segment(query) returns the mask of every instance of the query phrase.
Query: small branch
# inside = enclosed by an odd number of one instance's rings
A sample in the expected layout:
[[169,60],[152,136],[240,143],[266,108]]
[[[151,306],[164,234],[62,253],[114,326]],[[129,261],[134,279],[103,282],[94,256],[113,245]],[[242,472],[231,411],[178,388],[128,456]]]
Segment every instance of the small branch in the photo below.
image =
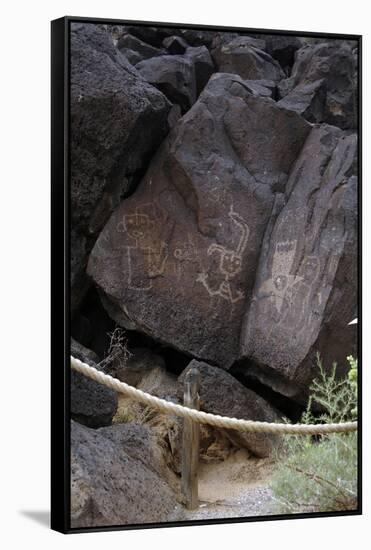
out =
[[[312,473],[301,469],[301,468],[297,467],[287,466],[291,469],[309,478],[318,483],[324,485],[322,484],[326,483],[336,490],[338,492],[346,499],[348,498],[348,495],[334,483],[329,480],[322,477],[317,474]],[[346,505],[346,500],[345,502],[340,500],[335,497],[334,497],[337,502],[342,505]]]

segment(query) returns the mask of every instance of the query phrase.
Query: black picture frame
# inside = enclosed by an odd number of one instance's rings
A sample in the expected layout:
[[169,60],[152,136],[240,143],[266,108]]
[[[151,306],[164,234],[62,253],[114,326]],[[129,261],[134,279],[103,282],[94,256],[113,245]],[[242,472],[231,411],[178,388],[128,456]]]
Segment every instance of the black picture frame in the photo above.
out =
[[[74,533],[212,524],[220,524],[306,518],[357,515],[362,514],[362,259],[361,255],[362,245],[362,35],[267,29],[254,29],[243,27],[215,26],[178,23],[78,17],[67,16],[51,21],[51,528],[62,533]],[[146,27],[170,27],[197,30],[235,32],[319,38],[344,39],[358,41],[358,171],[359,175],[358,196],[358,359],[359,365],[358,382],[359,386],[358,449],[358,506],[356,510],[340,512],[288,514],[242,518],[213,519],[182,522],[153,523],[111,526],[107,527],[71,528],[70,523],[70,334],[70,129],[70,50],[69,45],[70,25],[77,22],[111,25],[136,25]]]

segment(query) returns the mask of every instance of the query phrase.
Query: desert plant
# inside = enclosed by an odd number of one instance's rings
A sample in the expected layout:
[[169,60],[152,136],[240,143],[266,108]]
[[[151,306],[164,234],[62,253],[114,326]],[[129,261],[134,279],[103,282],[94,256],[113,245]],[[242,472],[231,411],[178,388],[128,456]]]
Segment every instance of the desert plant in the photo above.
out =
[[112,333],[108,333],[110,340],[108,351],[102,361],[97,366],[101,371],[108,372],[115,376],[117,368],[121,365],[125,365],[132,355],[128,347],[128,340],[124,330],[117,326]]
[[[309,436],[288,436],[277,460],[278,467],[271,481],[273,497],[272,513],[324,512],[357,509],[357,432],[333,434],[315,439]],[[301,420],[302,423],[341,422],[355,419],[357,412],[357,360],[352,357],[348,357],[350,369],[347,377],[341,380],[336,378],[336,364],[327,375],[319,356],[317,356],[319,375],[313,382],[307,408]],[[312,412],[314,402],[324,410],[319,416],[315,417]]]

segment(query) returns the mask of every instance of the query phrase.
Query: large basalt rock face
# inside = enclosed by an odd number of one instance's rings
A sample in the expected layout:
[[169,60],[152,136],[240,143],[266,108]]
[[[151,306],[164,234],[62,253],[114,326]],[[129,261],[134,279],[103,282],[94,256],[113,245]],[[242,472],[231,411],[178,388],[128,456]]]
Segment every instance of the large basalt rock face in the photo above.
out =
[[123,194],[128,191],[137,172],[141,172],[151,156],[168,131],[167,116],[171,106],[161,92],[146,82],[113,45],[108,33],[94,24],[75,24],[71,26],[71,221],[73,229],[71,236],[71,305],[73,313],[79,304],[87,287],[85,272],[87,258],[97,234],[119,202]]
[[273,187],[285,185],[290,169],[310,130],[310,125],[294,113],[278,107],[273,100],[253,95],[237,75],[213,75],[197,102],[177,124],[156,155],[134,195],[125,200],[114,213],[102,232],[90,256],[87,271],[101,290],[109,314],[121,325],[140,330],[155,338],[194,356],[227,368],[235,361],[239,354],[239,336],[241,322],[254,281],[261,243],[270,216],[274,198]]
[[287,185],[286,202],[272,217],[265,235],[252,299],[242,332],[242,354],[251,361],[251,374],[280,392],[295,398],[307,389],[315,371],[315,353],[319,351],[328,367],[334,361],[338,362],[341,375],[347,353],[354,351],[354,332],[348,325],[356,310],[357,290],[357,181],[355,176],[357,157],[356,136],[347,134],[335,127],[322,125],[314,127],[295,165]]
[[307,45],[296,52],[296,60],[290,77],[279,84],[279,90],[281,98],[279,104],[300,114],[312,122],[319,123],[324,122],[335,125],[344,129],[351,129],[357,126],[357,91],[356,64],[350,43],[336,41],[314,45]]
[[[219,368],[212,367],[206,363],[193,360],[178,379],[178,398],[183,399],[184,379],[190,369],[195,368],[200,372],[200,410],[214,414],[235,418],[258,421],[273,422],[282,421],[282,417],[261,397],[254,392],[248,389],[227,372]],[[269,456],[279,442],[279,438],[271,434],[259,433],[247,433],[235,430],[222,430],[235,445],[246,448],[254,455],[261,457]]]
[[[219,72],[238,74],[241,78],[254,80],[261,79],[267,79],[277,82],[284,78],[285,74],[277,61],[272,58],[269,54],[254,45],[254,39],[242,36],[234,39],[217,47],[213,51],[213,57]],[[255,43],[259,41],[255,40]]]
[[72,421],[71,428],[71,524],[73,528],[95,527],[175,521],[180,518],[180,507],[173,492],[163,478],[165,465],[160,457],[155,439],[146,427],[138,425],[118,425],[93,431]]

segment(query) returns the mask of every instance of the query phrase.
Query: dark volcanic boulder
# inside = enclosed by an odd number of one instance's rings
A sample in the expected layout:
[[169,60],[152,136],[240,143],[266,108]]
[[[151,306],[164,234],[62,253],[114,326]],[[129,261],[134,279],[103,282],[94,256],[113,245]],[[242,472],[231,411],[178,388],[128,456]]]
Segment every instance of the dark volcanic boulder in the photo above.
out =
[[265,80],[244,80],[244,86],[251,94],[266,97],[271,98],[276,88],[275,82],[269,80]]
[[75,528],[113,526],[173,521],[179,518],[180,508],[172,491],[161,475],[165,466],[158,454],[155,441],[148,428],[138,425],[118,425],[93,431],[72,421],[71,428],[71,526]]
[[[211,366],[206,363],[193,360],[178,379],[178,399],[183,400],[183,392],[184,378],[190,368],[197,368],[200,374],[200,410],[219,415],[249,420],[271,422],[282,422],[282,417],[262,398],[252,391],[246,388],[232,376],[222,369]],[[235,445],[245,447],[253,454],[260,457],[265,457],[270,455],[274,447],[278,444],[279,438],[270,434],[244,432],[236,430],[222,430]]]
[[[71,417],[80,423],[93,428],[97,428],[109,425],[117,409],[118,401],[116,392],[96,382],[77,372],[72,369],[71,374],[70,407]],[[71,346],[71,355],[95,368],[98,361],[96,354],[72,339]]]
[[215,70],[214,64],[208,50],[205,46],[200,46],[198,47],[191,47],[187,48],[186,53],[186,57],[192,60],[194,66],[196,85],[196,92],[197,96],[199,95],[207,83],[209,79]]
[[157,27],[153,27],[141,24],[137,25],[130,25],[122,26],[121,29],[120,36],[127,34],[129,34],[136,37],[145,43],[152,46],[157,48],[161,48],[163,40],[167,37],[173,35],[173,30],[171,29],[159,26]]
[[173,34],[177,34],[185,39],[185,40],[189,45],[197,47],[198,46],[204,46],[209,47],[215,35],[215,31],[210,31],[199,29],[173,29]]
[[219,72],[238,74],[241,78],[250,80],[267,79],[277,82],[285,76],[278,62],[263,50],[258,48],[251,43],[251,38],[242,36],[235,39],[213,50],[213,58]]
[[117,43],[117,47],[122,54],[127,58],[130,63],[135,64],[142,60],[161,55],[165,53],[163,49],[156,48],[144,42],[138,38],[129,34],[125,34],[121,36]]
[[262,35],[259,37],[246,35],[242,35],[238,33],[226,32],[219,32],[214,35],[210,48],[212,55],[223,46],[226,45],[234,40],[243,39],[243,44],[251,46],[261,50],[265,50],[265,41]]
[[265,42],[265,48],[266,52],[279,62],[282,68],[289,71],[294,64],[296,51],[303,46],[301,39],[295,36],[289,35],[286,36],[282,35],[259,35]]
[[142,171],[149,158],[168,131],[167,117],[170,106],[163,94],[143,80],[139,74],[115,48],[109,35],[102,29],[93,24],[72,23],[71,28],[71,221],[73,229],[71,236],[71,305],[73,313],[83,297],[87,284],[84,274],[88,255],[97,234],[124,193],[128,191],[137,172]]
[[339,374],[344,374],[346,355],[354,351],[354,331],[347,324],[353,319],[357,297],[357,181],[355,175],[357,156],[356,136],[346,134],[336,127],[322,125],[313,129],[295,165],[287,185],[287,204],[274,215],[265,235],[253,297],[242,333],[242,353],[250,362],[251,374],[283,393],[297,399],[307,388],[316,371],[315,353],[319,351],[327,367],[336,361],[340,367]]
[[355,128],[357,123],[357,89],[356,64],[351,46],[352,42],[342,42],[337,41],[330,43],[324,43],[312,45],[307,45],[297,51],[296,58],[291,77],[281,82],[279,86],[281,98],[279,104],[302,115],[310,121],[319,123],[324,122],[338,126],[345,129]]
[[279,108],[273,100],[252,95],[250,90],[237,75],[213,75],[197,102],[177,124],[156,155],[134,195],[125,200],[112,216],[102,232],[90,256],[88,272],[110,303],[109,314],[122,326],[136,327],[150,336],[192,355],[227,368],[238,358],[240,326],[254,282],[261,243],[271,212],[274,194],[271,188],[285,186],[291,166],[299,153],[310,130],[310,125],[295,113]]
[[163,46],[167,49],[170,54],[183,54],[186,50],[189,45],[187,43],[184,39],[178,36],[172,36],[165,38],[163,42]]
[[194,67],[192,60],[184,56],[176,55],[164,55],[139,62],[136,67],[142,77],[162,91],[171,102],[179,104],[183,112],[187,111],[196,100],[196,87]]
[[169,373],[166,369],[163,357],[145,348],[132,348],[131,355],[124,363],[118,365],[115,370],[115,376],[122,381],[154,395],[161,397],[171,396],[175,393],[176,379],[175,375]]

